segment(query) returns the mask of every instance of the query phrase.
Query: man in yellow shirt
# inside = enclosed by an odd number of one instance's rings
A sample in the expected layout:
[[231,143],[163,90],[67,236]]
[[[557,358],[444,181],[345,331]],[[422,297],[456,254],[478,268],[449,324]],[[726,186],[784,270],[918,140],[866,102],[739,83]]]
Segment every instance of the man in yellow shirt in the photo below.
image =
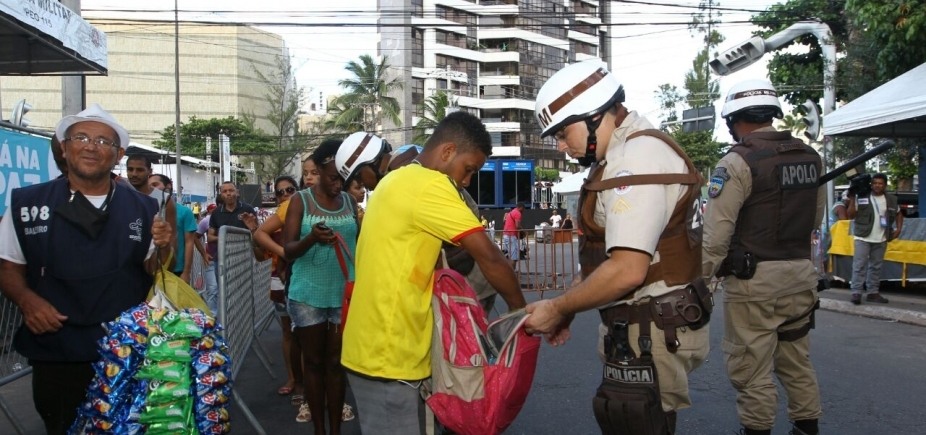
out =
[[468,185],[472,175],[480,169],[491,152],[491,140],[481,120],[465,112],[454,112],[441,121],[421,153],[413,163],[392,172],[379,182],[374,195],[370,197],[357,247],[355,288],[344,331],[342,359],[357,405],[363,433],[390,434],[409,434],[424,433],[424,404],[418,392],[421,382],[431,376],[430,354],[433,320],[431,308],[433,274],[443,241],[458,244],[472,255],[490,283],[497,289],[512,310],[526,305],[518,280],[498,249],[484,234],[483,227],[463,200],[460,190]]

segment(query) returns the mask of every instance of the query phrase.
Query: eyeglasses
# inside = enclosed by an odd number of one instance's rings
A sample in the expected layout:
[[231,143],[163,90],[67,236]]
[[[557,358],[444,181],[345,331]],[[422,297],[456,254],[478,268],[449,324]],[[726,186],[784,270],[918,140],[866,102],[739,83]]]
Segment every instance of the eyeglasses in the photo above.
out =
[[84,134],[77,134],[65,138],[66,141],[74,141],[79,142],[85,146],[93,143],[94,145],[101,146],[115,147],[117,148],[120,146],[116,142],[107,138],[100,136],[95,138],[91,138]]
[[296,188],[292,186],[290,186],[283,189],[276,190],[275,193],[277,197],[280,197],[284,195],[284,193],[289,194],[293,194],[296,192]]

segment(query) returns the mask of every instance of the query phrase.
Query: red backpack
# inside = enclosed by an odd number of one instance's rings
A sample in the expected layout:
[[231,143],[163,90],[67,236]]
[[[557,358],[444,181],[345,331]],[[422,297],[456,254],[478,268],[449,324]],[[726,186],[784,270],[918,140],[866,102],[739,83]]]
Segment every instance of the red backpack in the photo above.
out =
[[473,290],[461,274],[446,267],[435,271],[432,305],[434,317],[431,354],[432,376],[431,394],[425,401],[442,425],[460,435],[489,435],[501,433],[512,423],[524,404],[533,379],[540,345],[540,338],[527,335],[523,326],[528,315],[522,310],[509,313],[488,325],[486,315]]

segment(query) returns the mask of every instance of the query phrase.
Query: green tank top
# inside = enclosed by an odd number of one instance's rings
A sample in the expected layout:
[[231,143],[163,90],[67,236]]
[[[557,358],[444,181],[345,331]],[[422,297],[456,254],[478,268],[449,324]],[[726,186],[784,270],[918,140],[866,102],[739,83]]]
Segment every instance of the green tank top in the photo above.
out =
[[[289,298],[316,308],[336,308],[341,306],[345,282],[345,278],[338,262],[334,245],[315,244],[293,263],[289,292]],[[304,212],[301,223],[300,238],[306,237],[316,223],[323,221],[344,239],[350,251],[350,256],[354,258],[358,233],[356,214],[347,192],[341,192],[343,206],[336,210],[328,210],[318,204],[312,189],[307,189],[299,192],[304,205]],[[354,263],[346,258],[349,278],[354,281]]]

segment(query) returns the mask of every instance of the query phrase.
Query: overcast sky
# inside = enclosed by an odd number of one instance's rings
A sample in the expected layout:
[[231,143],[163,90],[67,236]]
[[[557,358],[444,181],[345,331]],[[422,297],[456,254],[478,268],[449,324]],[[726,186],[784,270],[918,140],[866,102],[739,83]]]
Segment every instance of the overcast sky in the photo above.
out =
[[[363,24],[368,26],[314,27],[298,26],[266,26],[262,29],[282,35],[290,50],[300,85],[331,94],[340,93],[337,81],[349,76],[344,69],[345,64],[363,54],[376,54],[378,39],[375,28],[376,14],[376,0],[339,0],[335,2],[278,0],[245,1],[237,0],[184,0],[179,2],[181,20],[222,21],[266,23],[338,24],[342,23]],[[638,110],[655,122],[659,114],[653,91],[662,83],[670,83],[682,87],[684,76],[701,45],[700,37],[692,35],[685,24],[696,9],[698,2],[694,0],[652,0],[647,3],[663,3],[672,6],[656,6],[613,2],[614,22],[622,25],[615,27],[613,38],[613,71],[626,87],[628,107]],[[82,0],[82,8],[88,17],[104,15],[98,10],[114,10],[106,16],[156,18],[173,20],[174,2],[169,0]],[[743,23],[757,10],[763,10],[777,1],[761,0],[728,0],[719,5],[723,10],[718,29],[726,38],[721,50],[749,38],[756,27]],[[720,80],[723,95],[732,84],[745,79],[767,77],[764,61]]]

